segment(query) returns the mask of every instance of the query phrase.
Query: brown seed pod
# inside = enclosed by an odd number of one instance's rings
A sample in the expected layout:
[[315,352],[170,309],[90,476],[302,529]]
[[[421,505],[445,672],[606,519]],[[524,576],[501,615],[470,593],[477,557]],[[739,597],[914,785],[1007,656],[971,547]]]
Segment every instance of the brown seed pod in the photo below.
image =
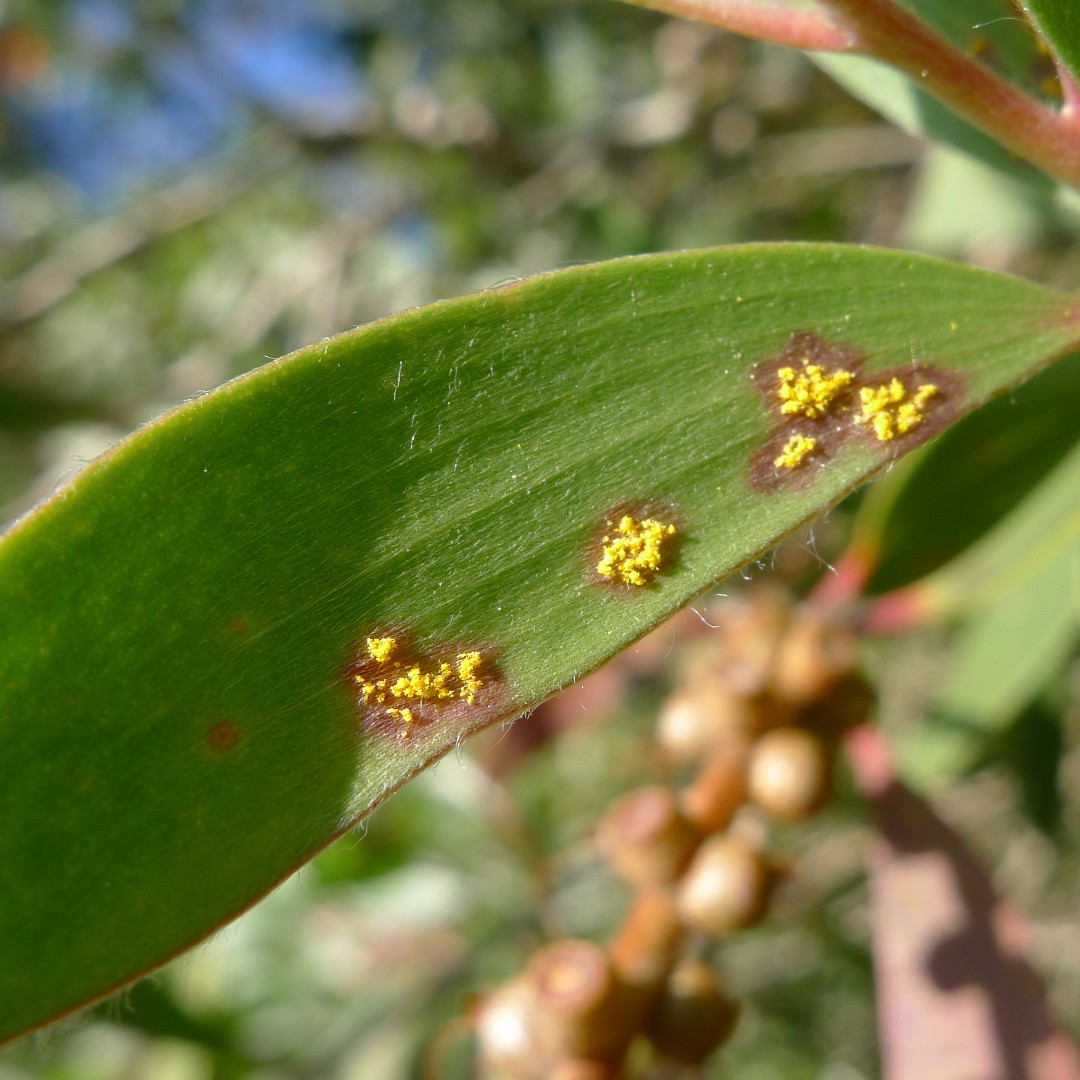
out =
[[758,696],[767,689],[772,669],[774,653],[786,629],[791,611],[791,598],[786,590],[767,587],[756,587],[709,607],[709,618],[718,629],[681,663],[684,684],[690,685],[705,676],[714,676],[723,682],[733,693],[746,697]]
[[625,880],[639,884],[658,884],[675,880],[685,867],[700,839],[699,834],[680,812],[676,796],[669,788],[654,786],[639,789],[616,801],[598,825],[596,837],[597,848],[612,868]]
[[520,975],[487,994],[477,1005],[474,1016],[474,1027],[483,1074],[505,1077],[509,1080],[539,1080],[547,1071],[537,1029],[537,1006],[535,992],[525,976]]
[[677,904],[680,915],[687,926],[717,936],[753,925],[761,920],[766,910],[771,875],[767,862],[762,853],[741,839],[727,834],[709,837],[701,846],[678,886]]
[[777,820],[790,823],[804,820],[818,810],[827,799],[830,789],[830,757],[821,738],[806,729],[789,727],[776,729],[762,736],[751,750],[748,773],[748,791],[750,799]]
[[613,1060],[619,1056],[635,1032],[637,1013],[627,1008],[628,996],[626,989],[617,978],[607,952],[599,945],[585,940],[567,939],[552,943],[536,953],[529,962],[526,974],[537,1004],[537,1027],[541,1042],[557,1059],[574,1058]]
[[853,672],[840,678],[823,697],[803,710],[800,717],[800,723],[827,736],[839,736],[867,719],[875,702],[875,691],[865,678],[857,673]]
[[700,680],[691,686],[672,694],[662,706],[658,718],[656,734],[657,745],[666,759],[675,764],[690,764],[698,762],[719,746],[727,744],[747,745],[771,723],[769,703],[761,697],[747,697],[735,692],[717,677]]
[[857,657],[856,639],[848,626],[813,608],[803,607],[793,619],[779,643],[774,657],[771,683],[773,691],[779,699],[799,707],[807,706],[822,699],[839,680],[853,670]]
[[689,1065],[698,1065],[730,1038],[734,1031],[741,1011],[739,1003],[727,993],[714,969],[701,961],[688,960],[679,964],[672,972],[656,1010],[650,1021],[647,1033],[657,1052],[668,1059]]

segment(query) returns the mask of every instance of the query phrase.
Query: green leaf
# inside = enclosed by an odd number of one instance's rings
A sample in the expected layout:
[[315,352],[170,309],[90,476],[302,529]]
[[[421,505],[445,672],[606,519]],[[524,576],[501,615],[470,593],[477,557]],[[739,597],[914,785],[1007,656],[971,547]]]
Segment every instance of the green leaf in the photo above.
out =
[[1074,78],[1080,80],[1080,10],[1072,0],[1023,0],[1023,5],[1041,35],[1068,69]]
[[[126,440],[10,531],[0,545],[0,867],[0,1037],[9,1037],[87,1002],[175,955],[242,911],[415,773],[478,728],[512,718],[600,663],[716,581],[953,420],[1080,342],[1075,299],[1025,282],[902,253],[826,246],[779,245],[642,257],[574,269],[404,314],[306,348],[184,406]],[[426,672],[473,650],[481,653],[483,684],[475,699],[424,705],[410,738],[382,706],[363,706],[356,675],[374,678],[365,639],[395,636]],[[678,525],[656,580],[642,587],[615,586],[595,573],[600,541],[626,509]],[[920,426],[890,442],[854,422],[855,390],[892,380],[938,385]],[[816,349],[823,365],[852,370],[855,383],[816,420],[781,415],[776,368]],[[792,431],[818,435],[820,446],[798,469],[773,465]]]
[[1065,665],[1076,646],[1079,622],[1072,610],[1068,586],[1074,549],[1061,551],[1057,557],[1041,563],[1025,579],[958,627],[949,669],[932,701],[932,713],[926,724],[914,729],[900,745],[907,775],[924,783],[968,769],[986,746],[989,735],[1000,735]]
[[949,619],[994,603],[1006,594],[1028,588],[1030,579],[1042,572],[1048,564],[1058,565],[1061,597],[1067,603],[1071,560],[1080,547],[1080,446],[1078,442],[1045,479],[1005,517],[962,554],[932,574],[892,597],[887,596],[879,602],[886,605],[895,596],[907,594],[923,618]]

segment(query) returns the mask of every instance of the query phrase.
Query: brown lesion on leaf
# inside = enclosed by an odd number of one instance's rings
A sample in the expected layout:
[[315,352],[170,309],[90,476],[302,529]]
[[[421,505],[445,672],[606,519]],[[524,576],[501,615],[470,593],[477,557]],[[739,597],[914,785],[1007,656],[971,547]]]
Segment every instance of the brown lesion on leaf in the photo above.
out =
[[810,485],[820,469],[832,459],[837,441],[835,432],[832,438],[811,423],[802,422],[775,429],[763,445],[752,453],[750,475],[753,486],[763,490],[775,490],[787,487],[805,488]]
[[602,516],[586,548],[587,572],[590,581],[626,593],[631,593],[654,582],[663,572],[672,566],[683,535],[683,524],[671,505],[659,501],[641,500],[626,500],[613,505]]
[[845,343],[830,343],[808,330],[792,333],[780,354],[755,367],[751,377],[769,409],[778,421],[762,446],[751,455],[750,481],[758,489],[775,490],[784,487],[806,487],[852,435],[864,437],[898,454],[935,435],[956,418],[962,398],[963,380],[958,374],[921,362],[874,373],[865,372],[865,353]]
[[495,647],[468,643],[442,644],[424,650],[416,646],[413,633],[401,627],[375,628],[361,639],[343,676],[360,712],[362,729],[371,733],[395,736],[405,741],[439,721],[463,722],[471,728],[479,726],[484,716],[498,710],[505,696],[502,678],[495,660]]
[[215,754],[226,754],[234,750],[241,740],[242,731],[239,725],[229,720],[222,720],[211,725],[206,731],[206,747]]
[[873,442],[886,444],[899,453],[937,434],[956,419],[962,399],[963,380],[959,374],[924,363],[915,363],[874,373],[859,385],[854,420],[856,431]]
[[755,367],[750,376],[772,412],[783,422],[788,423],[803,419],[823,421],[832,413],[842,409],[849,403],[865,354],[846,343],[829,343],[812,331],[798,331],[791,334],[780,353]]

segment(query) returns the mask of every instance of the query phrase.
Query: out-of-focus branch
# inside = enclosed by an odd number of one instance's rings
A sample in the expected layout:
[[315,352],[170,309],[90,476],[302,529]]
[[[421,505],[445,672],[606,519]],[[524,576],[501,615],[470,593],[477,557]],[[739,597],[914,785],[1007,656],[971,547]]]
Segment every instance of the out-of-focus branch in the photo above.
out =
[[137,253],[161,238],[214,216],[291,159],[291,153],[277,153],[259,169],[244,169],[244,176],[230,179],[219,174],[201,174],[154,193],[120,215],[95,222],[76,233],[55,251],[0,288],[0,321],[11,327],[34,320],[72,294],[85,279]]
[[747,0],[627,0],[633,4],[674,16],[710,24],[750,38],[799,49],[838,52],[852,51],[856,41],[851,34],[819,13],[808,10],[799,10]]
[[912,77],[917,84],[949,106],[956,113],[999,141],[1004,147],[1058,179],[1080,189],[1080,126],[1072,113],[1059,112],[1029,96],[972,58],[892,0],[819,0],[823,7],[857,36],[857,51],[894,66]]

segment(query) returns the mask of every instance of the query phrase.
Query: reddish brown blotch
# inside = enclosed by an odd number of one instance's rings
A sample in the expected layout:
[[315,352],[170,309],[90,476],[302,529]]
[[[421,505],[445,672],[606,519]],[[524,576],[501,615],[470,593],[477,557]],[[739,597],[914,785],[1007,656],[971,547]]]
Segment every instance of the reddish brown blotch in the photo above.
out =
[[502,678],[496,661],[497,650],[493,645],[464,642],[439,643],[422,648],[416,644],[417,636],[403,626],[379,627],[361,637],[342,676],[361,716],[361,730],[380,735],[391,735],[403,741],[441,721],[460,722],[472,730],[478,727],[503,705],[505,696]]
[[955,419],[962,399],[963,379],[959,374],[913,359],[911,364],[874,372],[865,371],[867,353],[845,342],[830,343],[811,331],[792,332],[779,354],[755,366],[750,375],[767,408],[778,421],[761,446],[750,455],[750,485],[761,490],[808,487],[852,435],[888,448],[895,456],[934,436]]
[[207,729],[206,742],[208,749],[217,754],[226,754],[233,750],[238,744],[241,738],[241,729],[238,724],[224,719],[212,725]]

